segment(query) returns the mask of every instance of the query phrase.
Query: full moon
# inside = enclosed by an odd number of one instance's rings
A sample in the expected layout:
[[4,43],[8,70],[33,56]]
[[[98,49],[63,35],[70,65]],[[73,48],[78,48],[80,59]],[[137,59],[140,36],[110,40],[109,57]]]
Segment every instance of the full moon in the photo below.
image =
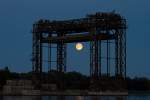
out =
[[83,49],[83,44],[82,43],[78,43],[74,46],[77,48],[75,49],[79,51]]

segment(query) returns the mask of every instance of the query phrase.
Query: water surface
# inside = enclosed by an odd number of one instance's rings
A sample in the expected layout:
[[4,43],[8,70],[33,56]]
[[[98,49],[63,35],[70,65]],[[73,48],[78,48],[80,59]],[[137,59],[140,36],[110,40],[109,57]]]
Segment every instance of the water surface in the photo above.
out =
[[150,100],[150,95],[139,95],[141,96],[135,95],[130,95],[128,96],[2,96],[1,95],[0,100]]

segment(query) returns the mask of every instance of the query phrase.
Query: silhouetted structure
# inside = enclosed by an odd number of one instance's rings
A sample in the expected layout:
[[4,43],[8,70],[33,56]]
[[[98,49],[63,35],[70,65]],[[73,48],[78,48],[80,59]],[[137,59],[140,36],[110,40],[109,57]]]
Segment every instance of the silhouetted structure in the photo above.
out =
[[[97,80],[101,77],[102,73],[106,73],[109,78],[113,73],[115,77],[119,77],[124,78],[126,77],[126,36],[125,32],[126,28],[126,20],[121,16],[120,15],[113,12],[107,13],[102,13],[98,12],[98,13],[88,15],[84,18],[70,20],[58,21],[53,20],[53,21],[48,20],[44,20],[42,19],[36,22],[33,26],[33,56],[32,60],[33,64],[33,78],[36,88],[40,88],[42,80],[42,72],[43,64],[45,61],[43,55],[43,49],[45,44],[47,44],[48,51],[47,56],[48,54],[47,67],[48,65],[48,70],[51,71],[52,67],[52,63],[56,62],[56,66],[59,78],[58,79],[59,81],[63,81],[63,74],[66,70],[66,49],[67,43],[82,42],[90,42],[90,70],[91,84],[93,84],[97,83]],[[56,53],[57,57],[56,61],[52,60],[52,49],[56,49]],[[103,72],[102,67],[106,67],[107,72]],[[115,70],[111,71],[113,66]],[[62,88],[62,86],[59,87]]]

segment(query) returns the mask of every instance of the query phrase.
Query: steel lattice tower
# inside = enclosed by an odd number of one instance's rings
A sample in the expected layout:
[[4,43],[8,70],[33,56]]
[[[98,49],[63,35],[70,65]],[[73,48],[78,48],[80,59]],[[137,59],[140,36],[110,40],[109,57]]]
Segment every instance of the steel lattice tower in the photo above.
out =
[[[103,73],[102,67],[106,67],[106,71],[107,77],[111,77],[111,72],[112,67],[110,66],[114,65],[115,72],[115,77],[120,77],[125,78],[126,76],[126,36],[125,32],[126,28],[126,20],[121,16],[120,15],[113,12],[107,13],[102,13],[98,12],[98,13],[88,15],[84,18],[68,20],[60,21],[40,20],[36,22],[33,26],[33,41],[32,50],[33,59],[32,57],[33,69],[33,80],[36,81],[35,87],[39,89],[42,83],[42,79],[43,57],[43,44],[48,44],[48,61],[49,72],[52,68],[52,62],[54,62],[51,57],[52,53],[51,54],[52,45],[56,43],[56,52],[57,50],[56,56],[57,58],[55,62],[56,62],[56,68],[57,72],[63,74],[66,70],[66,53],[67,43],[84,42],[90,42],[90,76],[92,80],[93,81],[98,80],[102,75],[102,71]],[[112,52],[111,48],[113,48],[115,52],[113,57],[110,56]],[[104,43],[106,47],[106,49],[102,50]],[[103,65],[103,59],[105,59],[106,60],[105,65]],[[106,54],[103,58],[103,51],[107,51],[104,53]],[[110,47],[113,45],[114,43],[114,47]],[[113,64],[111,63],[113,58]],[[80,34],[75,34],[77,33],[82,33]]]

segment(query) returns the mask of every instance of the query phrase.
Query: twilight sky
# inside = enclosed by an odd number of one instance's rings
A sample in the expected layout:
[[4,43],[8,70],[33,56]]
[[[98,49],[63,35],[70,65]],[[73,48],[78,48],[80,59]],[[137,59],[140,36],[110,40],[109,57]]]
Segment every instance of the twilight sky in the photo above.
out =
[[[122,15],[126,18],[128,23],[127,36],[127,72],[129,76],[146,76],[150,78],[150,28],[150,1],[148,0],[0,0],[0,69],[5,66],[9,66],[12,71],[17,71],[24,72],[31,71],[32,65],[31,60],[30,62],[32,50],[32,36],[31,32],[32,28],[32,24],[36,21],[42,18],[45,19],[55,20],[60,19],[79,18],[84,17],[87,13],[102,12],[109,12],[114,10]],[[88,51],[88,44],[83,44],[85,45],[84,50],[80,52],[76,52],[74,48],[74,44],[70,44],[68,47],[68,66],[69,66],[68,70],[76,70],[86,74],[89,72],[88,57],[87,55]]]

